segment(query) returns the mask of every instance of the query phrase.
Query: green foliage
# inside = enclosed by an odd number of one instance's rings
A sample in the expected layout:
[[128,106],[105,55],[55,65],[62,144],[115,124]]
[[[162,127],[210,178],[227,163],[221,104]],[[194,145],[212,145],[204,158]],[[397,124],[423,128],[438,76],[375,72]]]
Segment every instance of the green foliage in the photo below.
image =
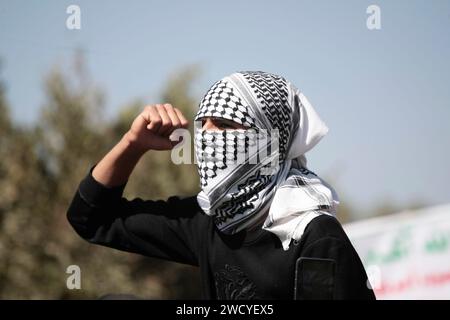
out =
[[[23,299],[96,298],[109,293],[129,293],[145,298],[199,298],[198,271],[194,268],[91,245],[77,236],[66,220],[66,211],[80,181],[94,164],[120,139],[144,105],[139,102],[124,107],[117,119],[105,122],[102,94],[79,70],[75,70],[73,80],[56,70],[50,73],[46,81],[46,102],[42,109],[41,117],[33,127],[22,128],[14,123],[9,116],[8,107],[2,90],[0,90],[0,193],[0,299]],[[144,156],[130,179],[125,192],[126,197],[166,198],[174,194],[193,194],[197,191],[198,179],[193,166],[175,166],[170,160],[170,152],[150,152]],[[195,108],[194,100],[189,94],[190,83],[196,79],[192,68],[180,72],[176,78],[169,80],[162,96],[164,102],[177,102],[176,106],[188,113],[192,113]],[[82,274],[81,290],[69,290],[66,286],[66,268],[73,264],[80,266]]]

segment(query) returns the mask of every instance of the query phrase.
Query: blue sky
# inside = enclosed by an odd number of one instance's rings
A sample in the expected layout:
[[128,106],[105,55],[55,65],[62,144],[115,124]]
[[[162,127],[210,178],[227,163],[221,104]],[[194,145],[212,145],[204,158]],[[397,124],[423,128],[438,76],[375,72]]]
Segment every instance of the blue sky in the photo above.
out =
[[[107,95],[107,113],[113,116],[121,106],[140,96],[148,103],[157,102],[158,93],[169,75],[185,65],[200,64],[204,73],[195,87],[198,100],[214,81],[237,70],[263,70],[283,75],[301,89],[330,128],[329,134],[308,155],[310,168],[321,175],[332,179],[338,192],[355,206],[363,217],[375,206],[392,201],[400,206],[415,201],[422,201],[430,205],[450,202],[450,150],[450,0],[417,1],[245,1],[8,1],[0,0],[0,57],[2,61],[2,79],[6,82],[7,96],[16,119],[24,123],[34,122],[44,101],[43,79],[52,66],[71,63],[75,50],[83,48],[91,76]],[[68,30],[65,25],[67,17],[66,8],[73,3],[81,7],[81,30]],[[381,30],[368,30],[366,26],[366,8],[373,3],[381,8]]]

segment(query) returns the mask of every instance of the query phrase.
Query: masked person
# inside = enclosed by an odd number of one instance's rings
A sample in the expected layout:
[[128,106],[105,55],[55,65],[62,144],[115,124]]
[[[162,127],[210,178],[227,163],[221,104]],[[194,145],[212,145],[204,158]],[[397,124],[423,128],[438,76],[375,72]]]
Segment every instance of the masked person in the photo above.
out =
[[93,167],[81,182],[67,213],[69,221],[79,235],[90,242],[126,251],[200,267],[203,297],[209,299],[375,299],[359,257],[335,216],[339,202],[335,190],[307,167],[305,153],[315,146],[329,130],[303,94],[284,78],[270,73],[249,71],[234,73],[216,82],[202,99],[195,120],[195,147],[201,190],[198,195],[184,198],[176,196],[157,201],[137,199],[127,200],[122,194],[131,172],[143,154],[149,150],[170,150],[177,144],[169,138],[176,128],[187,128],[188,122],[180,111],[169,104],[148,106],[134,121],[130,129],[116,146],[98,163]]

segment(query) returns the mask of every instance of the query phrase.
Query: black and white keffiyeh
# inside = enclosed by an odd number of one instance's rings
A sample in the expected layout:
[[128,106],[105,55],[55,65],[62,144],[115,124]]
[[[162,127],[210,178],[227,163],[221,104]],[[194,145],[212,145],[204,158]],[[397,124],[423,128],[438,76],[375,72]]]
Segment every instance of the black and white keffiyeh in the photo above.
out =
[[[310,220],[322,214],[335,215],[339,201],[334,189],[313,172],[307,169],[305,153],[315,146],[329,130],[306,98],[297,88],[280,76],[260,71],[248,71],[235,73],[220,80],[213,85],[201,101],[196,117],[195,140],[196,158],[202,191],[197,196],[198,203],[204,212],[213,217],[216,225],[221,232],[233,234],[251,226],[258,222],[268,213],[262,228],[273,233],[280,237],[284,250],[288,249],[292,239],[299,240]],[[248,129],[216,131],[202,129],[200,120],[206,117],[212,117],[230,120],[242,125]]]

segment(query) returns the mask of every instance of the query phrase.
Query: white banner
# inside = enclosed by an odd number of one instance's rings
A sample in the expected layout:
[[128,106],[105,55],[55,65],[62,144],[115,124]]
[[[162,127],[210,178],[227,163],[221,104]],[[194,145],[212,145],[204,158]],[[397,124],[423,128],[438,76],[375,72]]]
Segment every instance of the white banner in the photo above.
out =
[[445,205],[369,219],[344,225],[345,230],[360,256],[368,274],[370,282],[378,299],[450,299],[450,205]]

